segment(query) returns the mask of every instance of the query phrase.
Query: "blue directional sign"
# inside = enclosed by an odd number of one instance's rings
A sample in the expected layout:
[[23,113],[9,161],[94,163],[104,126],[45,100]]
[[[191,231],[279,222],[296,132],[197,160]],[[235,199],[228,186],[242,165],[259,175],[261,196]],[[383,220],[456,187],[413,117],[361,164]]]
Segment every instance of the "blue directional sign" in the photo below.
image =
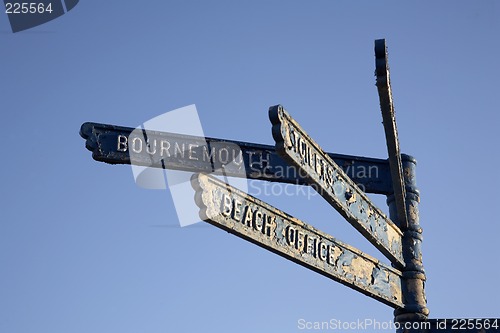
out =
[[208,223],[273,252],[283,257],[341,283],[394,308],[403,308],[403,301],[401,287],[401,272],[354,248],[337,240],[330,236],[270,205],[235,188],[221,181],[214,177],[202,174],[196,174],[192,180],[193,187],[196,191],[195,200],[200,209],[200,218]]
[[[212,172],[219,173],[221,169],[229,176],[303,185],[307,183],[300,170],[284,161],[275,151],[274,146],[222,139],[202,137],[155,131],[146,131],[146,136],[135,136],[133,128],[88,122],[81,126],[80,134],[86,141],[86,147],[92,151],[92,155],[95,160],[113,164],[133,164],[146,166],[195,172]],[[392,194],[392,187],[389,165],[387,160],[329,153],[329,155],[355,183],[367,193]]]
[[269,109],[269,116],[273,125],[272,133],[276,143],[276,151],[288,162],[294,165],[306,174],[310,183],[329,203],[376,247],[394,263],[400,267],[405,267],[402,251],[402,232],[379,208],[374,205],[366,195],[320,147],[316,142],[312,140],[300,126],[285,110],[280,104]]

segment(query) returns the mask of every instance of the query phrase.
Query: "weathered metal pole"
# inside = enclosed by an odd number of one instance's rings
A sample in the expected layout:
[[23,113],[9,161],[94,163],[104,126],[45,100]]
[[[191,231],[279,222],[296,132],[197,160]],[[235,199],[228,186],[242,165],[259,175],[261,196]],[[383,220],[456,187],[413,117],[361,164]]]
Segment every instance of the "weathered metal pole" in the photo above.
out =
[[418,206],[420,201],[419,192],[416,186],[416,160],[412,157],[400,153],[398,134],[393,103],[386,43],[384,39],[375,40],[376,71],[377,85],[389,157],[390,168],[393,185],[393,194],[388,196],[387,201],[389,208],[391,220],[395,222],[403,233],[402,246],[403,258],[405,265],[402,270],[403,276],[401,282],[404,307],[394,312],[396,322],[412,322],[426,320],[429,313],[426,303],[424,287],[426,278],[423,266],[421,246],[422,240],[422,230],[419,224],[419,215]]
[[391,176],[393,187],[393,193],[395,198],[397,211],[399,218],[399,225],[403,227],[408,227],[407,215],[405,199],[405,187],[402,166],[401,155],[393,102],[387,51],[385,40],[375,40],[376,74],[376,83],[378,91],[383,123],[388,151]]
[[[418,206],[420,201],[419,191],[416,185],[416,160],[409,155],[401,154],[406,194],[406,207],[408,224],[407,228],[402,227],[403,237],[403,255],[406,265],[403,271],[402,288],[405,307],[394,311],[395,322],[422,321],[427,319],[429,312],[427,305],[424,287],[426,278],[425,271],[423,266],[421,246],[422,242],[422,229],[419,223],[419,210]],[[394,221],[398,221],[396,202],[394,195],[387,196],[387,203],[389,207],[390,218]]]

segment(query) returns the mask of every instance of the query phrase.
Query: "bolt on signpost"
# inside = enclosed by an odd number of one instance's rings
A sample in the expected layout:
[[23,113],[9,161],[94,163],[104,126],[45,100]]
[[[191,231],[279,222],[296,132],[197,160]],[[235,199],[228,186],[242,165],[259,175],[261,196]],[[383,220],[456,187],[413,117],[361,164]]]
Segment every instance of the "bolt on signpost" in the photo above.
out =
[[[419,223],[418,205],[420,200],[415,177],[416,159],[400,152],[391,88],[386,44],[384,39],[375,41],[376,80],[388,151],[388,160],[327,153],[312,139],[281,105],[270,107],[269,112],[275,146],[155,131],[148,131],[146,136],[137,135],[133,128],[93,123],[83,123],[80,132],[95,160],[113,164],[129,164],[194,172],[190,183],[195,191],[195,202],[202,220],[349,287],[394,308],[396,332],[500,332],[500,319],[429,319],[424,288],[426,278],[421,254],[422,232]],[[310,185],[391,262],[390,266],[282,211],[206,173],[302,185]],[[364,193],[386,194],[390,214],[388,218]],[[377,172],[375,176],[370,172],[356,172],[375,168]],[[145,150],[137,148],[148,146]]]

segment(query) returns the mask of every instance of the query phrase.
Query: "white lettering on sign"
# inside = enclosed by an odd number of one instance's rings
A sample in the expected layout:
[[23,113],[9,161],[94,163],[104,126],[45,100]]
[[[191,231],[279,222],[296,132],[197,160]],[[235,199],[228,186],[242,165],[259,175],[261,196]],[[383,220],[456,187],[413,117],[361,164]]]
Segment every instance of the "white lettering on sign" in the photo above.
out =
[[336,240],[332,237],[297,219],[213,177],[202,174],[198,174],[192,177],[192,183],[197,193],[195,199],[203,219],[213,225],[254,243],[286,258],[336,280],[396,308],[402,306],[401,272],[384,264],[356,249]]
[[[182,160],[201,161],[207,163],[225,164],[232,163],[238,166],[244,164],[243,155],[241,149],[235,145],[214,145],[209,149],[207,144],[153,138],[148,140],[141,137],[135,136],[117,135],[116,152],[126,152],[130,151],[135,154],[144,154],[148,156],[157,156],[160,158],[172,158]],[[261,161],[265,161],[265,158],[261,158]]]

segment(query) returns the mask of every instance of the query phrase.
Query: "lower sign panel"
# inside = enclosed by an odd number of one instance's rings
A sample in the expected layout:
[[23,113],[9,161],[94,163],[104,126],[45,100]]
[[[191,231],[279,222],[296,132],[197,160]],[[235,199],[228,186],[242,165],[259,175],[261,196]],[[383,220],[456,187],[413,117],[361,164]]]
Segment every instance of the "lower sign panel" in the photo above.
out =
[[244,239],[352,288],[395,308],[403,307],[401,287],[401,272],[381,263],[376,259],[348,245],[338,241],[332,237],[264,202],[236,189],[213,177],[202,174],[193,175],[192,183],[196,193],[196,202],[200,209],[200,217],[211,224]]

